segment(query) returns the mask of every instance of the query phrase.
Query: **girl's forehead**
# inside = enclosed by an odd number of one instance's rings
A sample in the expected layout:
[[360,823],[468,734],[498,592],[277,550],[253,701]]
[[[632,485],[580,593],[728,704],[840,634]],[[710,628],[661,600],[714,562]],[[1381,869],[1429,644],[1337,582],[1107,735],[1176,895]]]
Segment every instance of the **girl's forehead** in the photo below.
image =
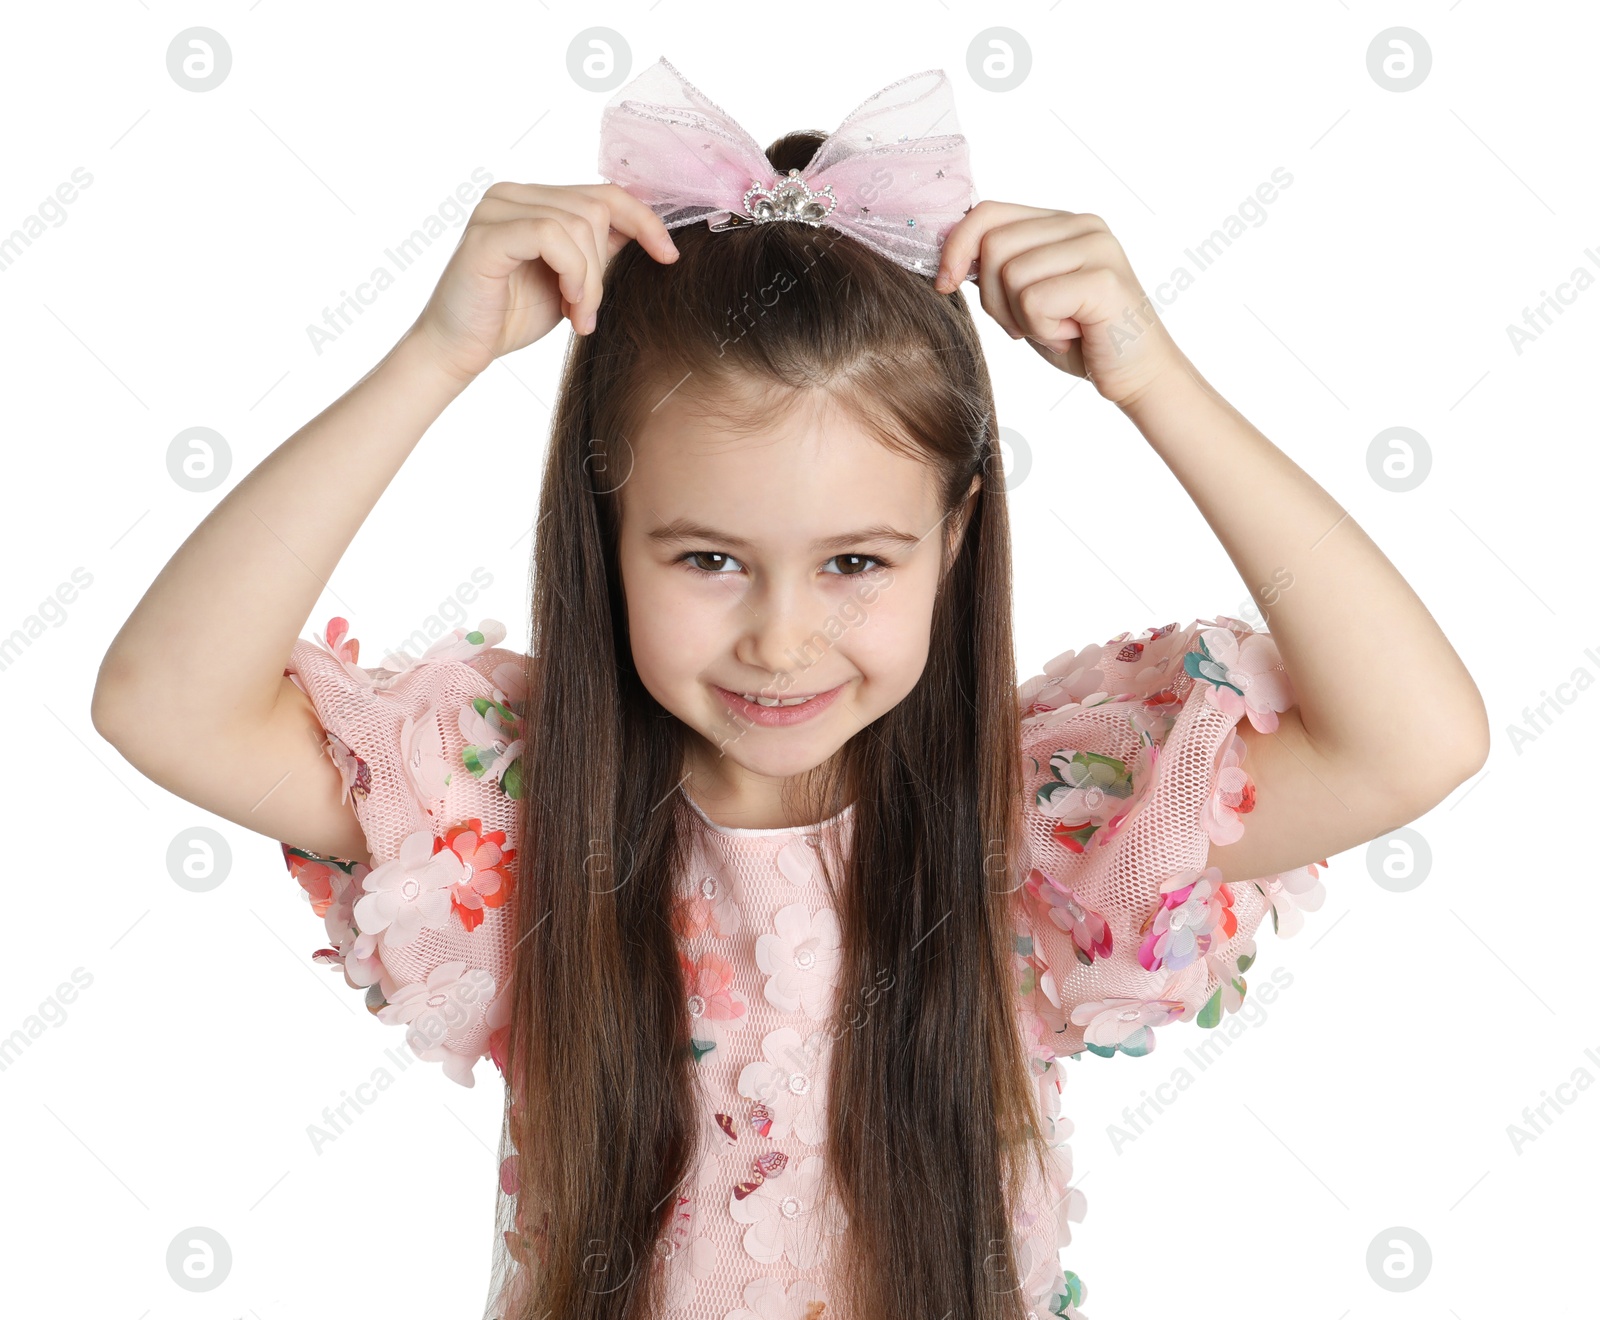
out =
[[700,478],[765,464],[782,465],[789,471],[835,469],[917,482],[930,470],[915,457],[916,448],[908,439],[892,445],[850,407],[822,390],[767,398],[763,401],[708,399],[684,389],[664,398],[646,414],[627,441],[634,467],[659,473],[690,472]]
[[740,489],[786,481],[797,496],[819,487],[836,499],[848,499],[864,486],[908,496],[914,501],[934,488],[932,468],[917,458],[911,444],[890,445],[851,409],[821,391],[774,402],[766,410],[726,412],[685,390],[666,398],[646,414],[627,441],[629,484],[652,487],[675,484],[713,490],[726,487]]
[[763,429],[733,428],[680,407],[649,426],[633,449],[628,477],[619,488],[625,533],[663,540],[667,529],[717,529],[725,546],[741,540],[748,544],[810,546],[822,539],[872,527],[888,527],[920,537],[937,518],[937,481],[929,465],[887,446],[870,430],[843,410],[824,416],[800,414]]

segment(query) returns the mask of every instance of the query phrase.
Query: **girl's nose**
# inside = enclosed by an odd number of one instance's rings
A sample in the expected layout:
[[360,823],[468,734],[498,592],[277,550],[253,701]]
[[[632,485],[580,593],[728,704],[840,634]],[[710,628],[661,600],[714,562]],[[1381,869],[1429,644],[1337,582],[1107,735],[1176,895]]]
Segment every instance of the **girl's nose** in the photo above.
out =
[[[827,654],[831,643],[826,627],[826,610],[800,592],[767,593],[764,599],[750,601],[751,614],[739,647],[739,659],[751,669],[771,675],[775,684],[786,674],[794,675],[815,664]],[[806,691],[803,680],[798,680],[800,689]]]

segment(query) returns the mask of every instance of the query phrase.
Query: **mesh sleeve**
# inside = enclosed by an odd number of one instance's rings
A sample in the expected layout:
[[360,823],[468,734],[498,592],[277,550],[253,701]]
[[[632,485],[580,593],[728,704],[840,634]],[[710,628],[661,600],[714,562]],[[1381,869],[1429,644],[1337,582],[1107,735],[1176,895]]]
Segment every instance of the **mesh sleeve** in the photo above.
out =
[[439,1062],[452,1080],[471,1087],[475,1063],[487,1054],[502,1068],[501,1039],[509,1008],[508,978],[514,941],[517,807],[520,800],[525,656],[495,646],[506,630],[493,620],[443,636],[421,656],[392,655],[380,669],[357,666],[358,645],[343,618],[334,618],[321,638],[296,642],[284,673],[308,695],[325,735],[324,749],[335,764],[370,850],[370,864],[330,857],[283,842],[284,861],[325,924],[330,946],[315,951],[314,961],[341,968],[351,988],[366,988],[368,1008],[384,1023],[406,1027],[406,1043],[419,1058]]
[[1207,862],[1210,845],[1240,838],[1255,800],[1236,724],[1245,717],[1263,734],[1277,729],[1277,713],[1293,705],[1292,689],[1271,634],[1224,616],[1180,629],[1175,623],[1060,655],[1019,689],[1025,792],[1017,929],[1018,989],[1044,1023],[1051,1053],[1145,1054],[1154,1047],[1155,1028],[1177,1020],[1212,1028],[1242,1004],[1258,926],[1269,912],[1279,934],[1294,934],[1304,911],[1321,906],[1317,863],[1286,874],[1228,884]]

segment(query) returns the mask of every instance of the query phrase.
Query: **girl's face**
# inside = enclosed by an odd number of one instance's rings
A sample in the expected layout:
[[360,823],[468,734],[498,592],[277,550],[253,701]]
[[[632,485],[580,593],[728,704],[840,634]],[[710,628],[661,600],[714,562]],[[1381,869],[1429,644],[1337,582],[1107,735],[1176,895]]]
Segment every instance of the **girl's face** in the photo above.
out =
[[[784,780],[827,761],[847,740],[905,698],[925,668],[940,561],[960,539],[956,519],[942,520],[931,469],[884,446],[820,389],[808,401],[773,410],[773,425],[752,436],[731,429],[679,391],[648,414],[632,443],[631,466],[622,480],[619,557],[634,663],[648,692],[694,732],[687,771],[696,793],[738,824],[780,823],[778,794]],[[784,699],[821,693],[786,714],[748,705],[740,694]]]

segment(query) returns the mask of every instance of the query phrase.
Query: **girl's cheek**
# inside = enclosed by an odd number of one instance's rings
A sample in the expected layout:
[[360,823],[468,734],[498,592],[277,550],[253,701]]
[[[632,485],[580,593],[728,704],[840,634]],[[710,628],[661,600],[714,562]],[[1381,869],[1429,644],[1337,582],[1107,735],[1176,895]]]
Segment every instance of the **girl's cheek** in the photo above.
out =
[[922,582],[916,575],[889,570],[873,584],[864,583],[838,610],[840,619],[846,626],[838,644],[848,648],[858,667],[873,677],[895,683],[911,683],[922,670],[928,654],[933,602],[932,585]]

